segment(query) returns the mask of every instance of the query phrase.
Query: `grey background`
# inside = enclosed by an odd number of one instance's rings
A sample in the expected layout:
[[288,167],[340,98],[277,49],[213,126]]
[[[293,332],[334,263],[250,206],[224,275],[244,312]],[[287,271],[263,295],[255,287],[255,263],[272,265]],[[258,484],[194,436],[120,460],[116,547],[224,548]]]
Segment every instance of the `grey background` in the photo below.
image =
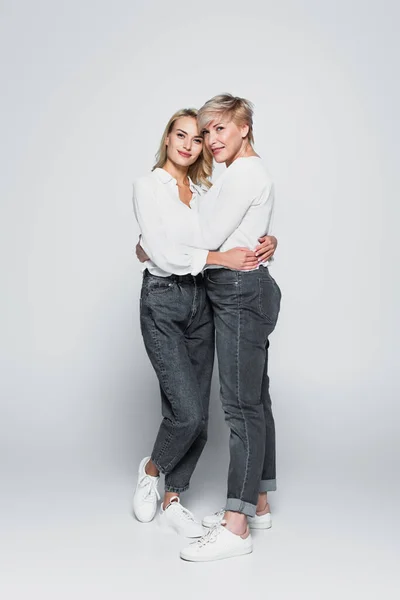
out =
[[[1,497],[0,588],[7,599],[31,597],[32,591],[46,597],[137,598],[141,592],[154,599],[171,590],[195,598],[267,593],[276,598],[371,598],[378,592],[386,598],[397,597],[399,466],[398,420],[399,255],[398,244],[399,79],[398,3],[389,1],[217,2],[58,1],[14,2],[0,1],[1,95],[1,346],[0,483]],[[141,274],[132,252],[138,236],[131,205],[131,182],[150,169],[162,131],[172,112],[184,106],[199,106],[211,96],[226,91],[247,97],[256,104],[255,146],[270,168],[277,190],[276,221],[279,249],[272,272],[284,292],[280,323],[271,340],[271,379],[278,434],[279,491],[271,499],[275,517],[273,530],[256,536],[253,556],[196,567],[182,563],[176,557],[183,540],[161,537],[155,522],[146,528],[133,521],[129,512],[138,461],[149,451],[160,419],[157,383],[143,348],[137,319]],[[227,434],[218,400],[218,378],[214,378],[209,441],[184,502],[200,515],[223,504],[227,460]]]

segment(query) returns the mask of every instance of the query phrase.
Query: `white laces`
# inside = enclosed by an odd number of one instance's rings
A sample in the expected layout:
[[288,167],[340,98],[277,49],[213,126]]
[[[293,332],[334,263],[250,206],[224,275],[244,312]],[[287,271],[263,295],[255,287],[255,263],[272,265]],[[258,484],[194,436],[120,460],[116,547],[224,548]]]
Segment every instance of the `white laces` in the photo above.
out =
[[226,524],[225,519],[219,524],[212,528],[205,534],[197,540],[194,544],[197,544],[200,548],[210,543],[214,543],[217,539]]
[[225,513],[225,508],[223,508],[213,514],[218,517],[223,517],[223,516]]
[[143,499],[145,501],[154,502],[155,496],[160,501],[160,495],[157,489],[158,478],[154,478],[149,476],[146,474],[140,478],[139,483],[139,487],[145,488],[145,495]]
[[179,497],[177,500],[170,503],[171,508],[174,504],[177,508],[178,512],[180,518],[186,521],[194,522],[198,523],[197,522],[193,514],[187,509],[180,504]]

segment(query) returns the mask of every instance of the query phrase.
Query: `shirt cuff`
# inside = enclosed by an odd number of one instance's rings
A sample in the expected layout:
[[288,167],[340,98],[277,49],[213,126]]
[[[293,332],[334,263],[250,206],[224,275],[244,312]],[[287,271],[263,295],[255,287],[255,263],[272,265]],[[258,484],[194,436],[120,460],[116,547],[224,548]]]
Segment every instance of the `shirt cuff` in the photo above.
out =
[[196,275],[201,272],[207,263],[208,250],[200,249],[192,249],[191,268],[191,274]]

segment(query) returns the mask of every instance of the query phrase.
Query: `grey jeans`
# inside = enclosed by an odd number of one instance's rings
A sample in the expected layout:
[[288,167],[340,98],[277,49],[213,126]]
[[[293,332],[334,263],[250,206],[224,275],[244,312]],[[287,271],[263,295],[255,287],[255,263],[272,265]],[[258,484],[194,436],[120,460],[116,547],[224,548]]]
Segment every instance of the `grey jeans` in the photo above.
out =
[[256,270],[248,272],[223,269],[208,269],[205,274],[207,294],[212,304],[216,331],[216,343],[219,371],[221,398],[226,420],[230,428],[230,460],[226,509],[254,516],[259,492],[276,490],[275,443],[275,428],[269,391],[268,362],[269,336],[275,328],[280,308],[281,291],[265,266]]
[[142,285],[140,309],[141,329],[146,350],[160,383],[162,411],[163,417],[153,449],[151,457],[158,469],[165,474],[165,491],[182,492],[188,489],[190,479],[207,440],[207,432],[210,389],[214,358],[214,327],[211,309],[206,293],[202,275],[194,276],[190,275],[163,277],[156,277],[145,270]]

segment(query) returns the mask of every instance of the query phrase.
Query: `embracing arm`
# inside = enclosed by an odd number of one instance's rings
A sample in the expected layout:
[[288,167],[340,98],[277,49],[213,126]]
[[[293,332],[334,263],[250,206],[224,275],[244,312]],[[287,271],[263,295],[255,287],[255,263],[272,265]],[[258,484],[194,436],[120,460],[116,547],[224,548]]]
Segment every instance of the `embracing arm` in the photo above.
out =
[[[260,239],[261,245],[253,251],[247,248],[235,248],[225,252],[208,251],[209,248],[218,248],[233,231],[237,228],[253,201],[265,191],[268,195],[268,201],[271,205],[271,214],[273,202],[273,189],[270,183],[266,186],[265,177],[261,184],[256,177],[251,177],[241,168],[230,175],[218,192],[211,196],[212,190],[202,198],[200,214],[192,212],[188,213],[187,227],[182,228],[179,237],[186,244],[179,244],[167,238],[163,224],[158,216],[154,190],[151,186],[152,182],[147,179],[137,182],[134,186],[134,201],[135,213],[143,236],[141,242],[137,247],[137,256],[142,262],[149,258],[157,265],[167,271],[181,274],[190,272],[195,275],[202,270],[206,264],[222,266],[239,270],[248,270],[269,259],[276,249],[276,238],[269,236]],[[265,226],[266,233],[269,227],[269,221]]]
[[186,245],[207,249],[217,249],[239,226],[250,207],[258,202],[261,197],[266,198],[270,214],[265,223],[265,232],[268,234],[274,200],[274,192],[272,182],[265,177],[265,173],[253,168],[244,161],[249,159],[242,159],[243,163],[229,167],[229,173],[224,174],[224,179],[220,187],[215,186],[202,197],[198,218],[192,222],[192,226],[182,239]]
[[[215,251],[209,251],[206,258],[206,262],[204,265],[204,255],[200,256],[197,264],[192,261],[191,274],[195,275],[201,271],[204,268],[205,264],[219,266],[237,270],[252,270],[260,261],[256,256],[254,252],[246,248],[235,248],[225,252]],[[141,245],[141,237],[140,235],[136,248],[136,255],[138,260],[142,263],[147,262],[150,258]]]

